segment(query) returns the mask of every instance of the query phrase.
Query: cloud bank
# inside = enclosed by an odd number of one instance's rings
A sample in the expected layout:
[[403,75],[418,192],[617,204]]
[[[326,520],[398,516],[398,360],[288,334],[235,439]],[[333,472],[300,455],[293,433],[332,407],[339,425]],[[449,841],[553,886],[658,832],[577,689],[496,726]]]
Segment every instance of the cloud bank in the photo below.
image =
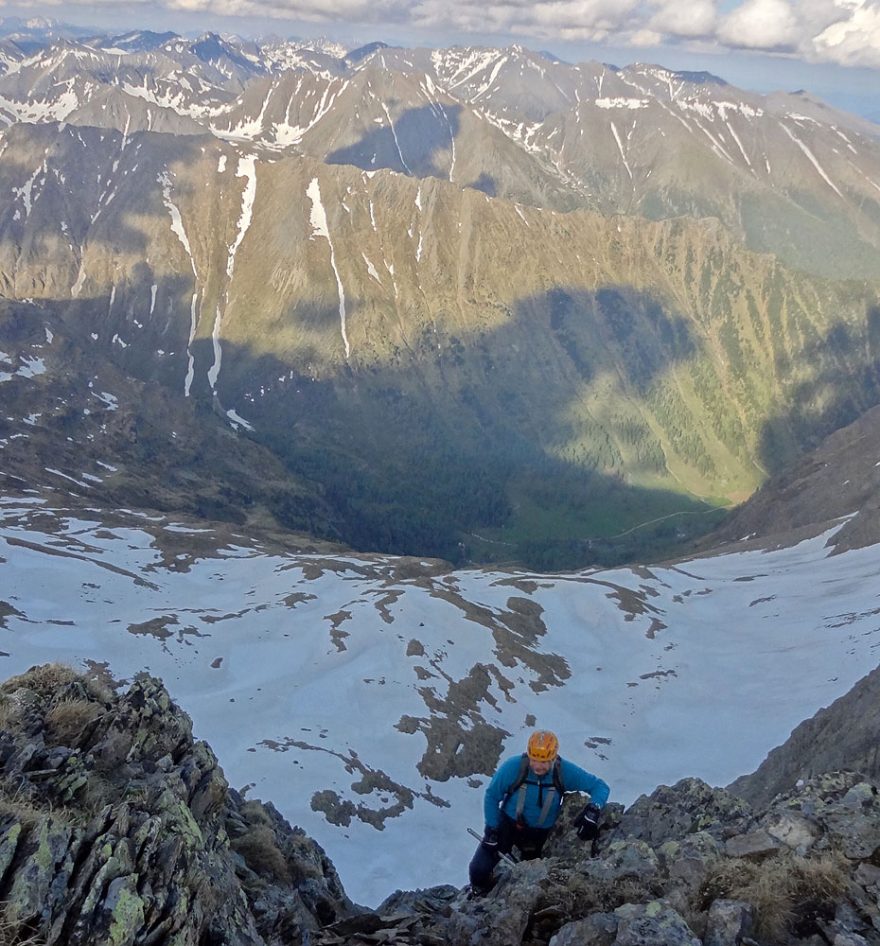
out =
[[[535,42],[582,42],[641,47],[674,44],[698,50],[749,50],[787,55],[809,62],[880,68],[880,0],[488,0],[482,3],[477,0],[156,0],[165,10],[214,16],[321,22],[350,26],[398,25],[425,32],[427,43],[445,34],[473,35],[478,43],[480,35],[507,35]],[[65,6],[106,10],[109,0],[65,0]],[[16,7],[47,8],[53,0],[17,0]]]

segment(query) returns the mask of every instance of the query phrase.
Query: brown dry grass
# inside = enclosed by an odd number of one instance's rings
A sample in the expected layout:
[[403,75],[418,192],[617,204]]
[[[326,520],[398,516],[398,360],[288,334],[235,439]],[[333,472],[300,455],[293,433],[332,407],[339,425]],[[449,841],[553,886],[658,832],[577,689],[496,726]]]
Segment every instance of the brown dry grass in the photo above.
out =
[[24,930],[9,916],[6,903],[0,903],[0,946],[40,946],[45,941],[37,935]]
[[837,853],[808,858],[784,854],[759,862],[736,860],[721,861],[702,889],[702,909],[707,910],[713,900],[721,898],[746,901],[754,905],[758,935],[770,941],[781,942],[795,929],[806,935],[813,931],[816,916],[833,916],[836,905],[846,889],[848,878],[844,859]]
[[114,693],[99,669],[93,669],[84,674],[70,666],[60,663],[50,663],[32,667],[24,673],[11,677],[0,685],[0,694],[10,694],[21,688],[32,690],[45,700],[52,700],[78,686],[82,688],[83,695],[89,699],[102,703],[106,703],[113,699]]
[[45,716],[46,735],[50,744],[76,748],[80,747],[82,738],[88,724],[94,721],[102,712],[102,708],[98,703],[72,697],[66,697],[55,702],[47,712]]
[[0,686],[0,690],[5,693],[13,693],[16,689],[24,688],[32,690],[45,698],[51,698],[63,687],[69,685],[81,677],[72,667],[59,663],[53,663],[33,667],[24,673],[10,678]]
[[274,832],[267,824],[251,825],[247,832],[231,842],[232,849],[241,855],[250,869],[260,876],[282,883],[288,884],[292,881],[286,860],[276,843]]
[[47,809],[37,807],[22,791],[21,788],[8,779],[2,779],[0,783],[0,818],[10,818],[26,826],[32,825],[47,814]]
[[17,708],[5,693],[0,693],[0,730],[10,730],[14,725],[18,718]]

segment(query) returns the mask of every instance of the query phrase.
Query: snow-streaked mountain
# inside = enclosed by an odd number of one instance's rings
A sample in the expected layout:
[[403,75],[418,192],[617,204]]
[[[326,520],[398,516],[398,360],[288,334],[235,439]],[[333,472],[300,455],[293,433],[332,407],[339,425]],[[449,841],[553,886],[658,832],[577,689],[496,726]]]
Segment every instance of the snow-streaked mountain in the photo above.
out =
[[675,72],[658,66],[636,65],[622,69],[595,63],[570,65],[517,46],[506,48],[399,49],[378,43],[350,53],[320,44],[272,40],[263,45],[209,33],[197,40],[140,33],[85,41],[60,40],[25,56],[6,49],[0,55],[0,118],[6,121],[61,121],[100,125],[130,132],[147,129],[191,133],[198,129],[270,153],[295,153],[372,170],[386,168],[415,177],[438,177],[540,207],[567,210],[576,207],[655,218],[717,216],[754,250],[774,252],[795,265],[828,275],[877,276],[880,233],[876,209],[880,196],[880,142],[877,125],[837,112],[805,94],[762,96],[735,88],[706,73]]
[[33,495],[17,495],[0,503],[0,661],[7,676],[46,661],[98,664],[117,680],[144,668],[161,677],[193,716],[197,735],[213,745],[232,784],[271,802],[325,846],[352,898],[373,905],[394,889],[464,882],[473,842],[464,829],[482,825],[482,790],[501,755],[520,751],[528,728],[537,725],[558,731],[565,754],[604,777],[621,803],[690,774],[719,785],[752,768],[804,718],[847,691],[876,661],[880,640],[876,617],[880,546],[830,556],[824,535],[788,548],[731,552],[672,565],[554,575],[448,569],[436,561],[348,555],[286,555],[230,529],[122,510],[110,518],[90,509],[66,509]]
[[[569,561],[591,561],[592,543],[683,512],[682,528],[709,520],[692,515],[744,498],[772,471],[880,400],[880,377],[874,369],[878,283],[821,279],[749,250],[717,220],[650,220],[575,210],[565,214],[517,203],[445,180],[352,165],[243,147],[228,124],[225,136],[111,130],[93,126],[17,123],[3,133],[0,151],[0,289],[8,301],[0,337],[12,358],[30,357],[48,329],[59,341],[42,354],[70,404],[79,397],[68,373],[97,376],[106,366],[161,389],[181,406],[224,417],[242,449],[255,440],[296,476],[319,484],[339,526],[320,531],[359,547],[463,558],[519,558],[540,523],[535,567],[561,567],[542,550],[569,541]],[[4,423],[13,434],[32,435],[22,419],[40,411],[43,388],[19,377],[3,390],[20,404]],[[482,167],[502,132],[484,122],[486,149],[455,156],[456,166]],[[311,87],[297,102],[323,109],[341,137],[349,126]],[[552,192],[553,177],[535,178],[524,163],[507,166],[511,176]],[[374,144],[391,158],[408,139],[400,127]],[[310,84],[315,77],[287,75],[259,82]],[[367,67],[346,84],[372,81]],[[171,437],[167,417],[149,421]],[[290,113],[291,128],[310,120]]]
[[[453,570],[440,556],[461,560],[594,560],[644,532],[666,543],[750,494],[765,478],[880,402],[877,316],[880,284],[880,147],[876,129],[803,96],[754,97],[707,75],[557,62],[527,50],[358,48],[142,33],[0,46],[0,599],[0,664],[10,674],[44,660],[92,661],[120,679],[145,668],[162,677],[218,752],[231,781],[269,799],[326,846],[354,898],[375,904],[395,887],[463,881],[486,778],[533,724],[558,729],[567,753],[607,778],[618,801],[689,774],[724,783],[754,767],[801,720],[846,691],[877,660],[875,521],[861,491],[840,489],[836,508],[817,504],[811,538],[796,543],[781,514],[759,549],[753,526],[731,534],[720,554],[662,566],[546,575],[523,570]],[[871,483],[877,458],[863,442],[848,461],[847,476]],[[404,558],[366,554],[376,548],[418,553]]]

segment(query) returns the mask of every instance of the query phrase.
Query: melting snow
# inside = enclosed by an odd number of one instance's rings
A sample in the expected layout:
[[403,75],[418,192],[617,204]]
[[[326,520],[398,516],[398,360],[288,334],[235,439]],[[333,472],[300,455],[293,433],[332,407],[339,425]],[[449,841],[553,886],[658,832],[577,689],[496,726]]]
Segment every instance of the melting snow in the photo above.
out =
[[[480,820],[485,776],[426,779],[417,770],[428,745],[423,731],[401,732],[400,718],[418,719],[438,735],[458,717],[451,691],[476,668],[491,668],[489,691],[463,717],[484,719],[505,733],[504,754],[521,751],[527,715],[560,734],[565,754],[608,780],[617,802],[630,803],[640,793],[692,774],[718,786],[751,769],[804,718],[843,694],[877,661],[876,583],[880,546],[829,556],[826,534],[787,550],[733,552],[676,566],[596,571],[561,576],[474,570],[401,581],[394,577],[395,560],[261,554],[255,549],[229,545],[179,571],[162,562],[161,539],[135,526],[112,528],[20,503],[0,505],[0,585],[18,589],[17,608],[2,631],[7,675],[50,659],[79,665],[86,659],[107,661],[115,677],[128,677],[145,668],[162,678],[218,755],[231,785],[249,784],[325,847],[354,900],[373,906],[396,888],[464,883],[473,845],[464,828]],[[314,792],[333,788],[343,798],[382,812],[382,799],[367,801],[352,788],[362,775],[345,769],[350,756],[411,792],[412,806],[378,830],[355,818],[348,827],[334,826],[309,804]],[[524,604],[536,614],[534,639],[522,636],[511,658],[493,631]],[[125,630],[159,615],[180,616],[200,634],[160,641]],[[549,659],[565,670],[558,680],[541,684]],[[41,524],[54,514],[50,548]],[[82,595],[84,581],[98,585],[91,601]],[[587,745],[591,737],[609,740],[596,750]],[[52,474],[86,486],[56,469]]]
[[624,165],[629,176],[632,180],[633,175],[627,160],[623,145],[619,133],[613,121],[609,123]]
[[25,355],[21,357],[21,366],[18,370],[18,375],[29,378],[44,374],[47,370],[43,359],[38,357],[30,356]]
[[598,108],[605,109],[614,109],[618,108],[631,109],[639,109],[648,107],[650,102],[646,99],[641,99],[622,97],[614,98],[599,98],[595,100],[595,104]]
[[212,391],[216,390],[216,386],[222,363],[222,348],[221,339],[222,323],[229,297],[229,291],[234,271],[236,254],[251,224],[257,182],[255,154],[239,157],[236,177],[244,177],[246,181],[242,195],[241,210],[237,228],[236,239],[228,249],[226,272],[227,276],[227,286],[225,291],[223,309],[218,303],[212,333],[214,361],[206,374]]
[[784,123],[780,122],[780,125],[785,132],[800,149],[823,179],[837,195],[843,198],[843,195],[828,175],[821,166],[816,158],[810,150]]
[[373,264],[366,254],[362,252],[362,256],[367,266],[368,272],[371,277],[378,283],[381,285],[381,281],[375,268]]
[[171,216],[171,228],[183,246],[189,258],[194,278],[194,289],[191,304],[191,321],[187,347],[188,366],[184,384],[184,396],[189,398],[194,374],[194,357],[191,349],[197,329],[197,318],[198,278],[193,255],[179,209],[171,198],[171,181],[169,172],[165,171],[158,178],[163,194],[163,201]]
[[328,244],[330,253],[330,263],[336,279],[338,292],[340,325],[346,360],[350,357],[350,348],[347,333],[345,298],[344,289],[339,271],[336,264],[335,252],[328,225],[325,209],[322,201],[319,183],[317,178],[312,178],[306,193],[311,202],[310,221],[313,228],[313,234],[325,238]]
[[[240,426],[249,431],[254,431],[254,426],[244,419],[233,409],[230,409],[225,412],[235,428],[236,427]],[[211,531],[209,530],[200,530],[203,531]]]
[[107,392],[93,392],[92,393],[94,397],[103,402],[109,410],[114,411],[118,409],[118,399],[113,395]]

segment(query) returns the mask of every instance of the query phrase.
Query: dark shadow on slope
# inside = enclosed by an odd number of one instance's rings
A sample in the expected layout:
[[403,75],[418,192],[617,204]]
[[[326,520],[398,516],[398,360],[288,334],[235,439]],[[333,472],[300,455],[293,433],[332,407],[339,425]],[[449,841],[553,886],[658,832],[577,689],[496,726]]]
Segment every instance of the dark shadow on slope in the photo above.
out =
[[[68,242],[80,247],[95,242],[121,251],[146,256],[147,237],[128,220],[147,219],[165,214],[171,228],[171,214],[164,205],[159,177],[175,164],[187,165],[200,158],[205,139],[200,136],[173,136],[141,132],[126,138],[116,130],[72,125],[14,125],[4,133],[7,146],[0,161],[0,191],[9,196],[0,207],[0,254],[15,253],[17,265],[5,267],[7,272],[25,267],[31,258],[41,267],[64,252]],[[135,188],[125,178],[136,169],[137,179],[149,185]],[[55,235],[58,247],[47,244],[44,234]],[[173,182],[175,199],[181,199],[180,185]],[[68,265],[79,265],[71,250]],[[150,147],[140,147],[146,139]],[[59,227],[65,239],[59,238]]]
[[[157,308],[150,319],[149,271],[145,265],[116,290],[113,307],[108,297],[8,307],[0,322],[10,334],[26,332],[31,343],[40,343],[46,326],[66,345],[73,393],[48,395],[57,408],[39,423],[45,436],[40,470],[46,466],[47,436],[59,437],[58,469],[76,481],[101,423],[111,427],[113,448],[132,472],[121,487],[92,485],[82,495],[100,495],[121,504],[187,512],[243,524],[256,507],[265,508],[280,525],[347,542],[358,549],[443,557],[459,563],[470,559],[515,561],[549,569],[629,559],[658,539],[666,550],[678,527],[672,521],[625,540],[607,541],[621,523],[653,518],[657,510],[694,512],[701,506],[668,493],[632,488],[621,474],[623,459],[595,438],[595,453],[571,458],[554,455],[556,448],[577,433],[565,418],[582,388],[622,357],[644,385],[694,348],[684,320],[666,313],[654,300],[621,286],[594,293],[554,291],[519,305],[507,325],[492,332],[466,338],[425,329],[394,364],[344,369],[331,376],[307,373],[277,359],[225,342],[216,398],[206,380],[214,352],[209,338],[191,345],[195,366],[190,399],[183,399],[191,283],[182,277],[157,287],[160,303],[176,299],[173,321]],[[479,536],[480,529],[504,527],[521,496],[541,510],[542,522],[571,520],[560,535],[531,528],[488,546]],[[109,410],[87,381],[99,376],[111,395],[131,377],[137,395],[120,410]],[[232,408],[254,426],[254,433],[234,432],[224,411]],[[335,328],[339,313],[330,305],[313,316]],[[288,480],[270,473],[273,455],[284,461]],[[68,451],[67,438],[84,443],[81,455]],[[353,325],[359,314],[353,301],[349,313]]]
[[490,197],[497,197],[497,184],[494,178],[484,171],[472,182],[464,186],[480,191]]
[[[868,303],[863,331],[839,321],[830,327],[823,337],[811,339],[794,363],[788,354],[776,356],[776,368],[779,386],[785,391],[789,409],[766,420],[761,436],[760,457],[769,474],[779,473],[835,431],[851,423],[880,402],[880,305]],[[803,365],[810,365],[811,377],[803,379]]]
[[[136,314],[146,322],[137,343],[130,323],[116,322],[113,333],[124,332],[130,343],[124,350],[104,331],[93,340],[94,319],[103,319],[109,308],[108,296],[79,301],[73,310],[67,301],[32,304],[0,300],[0,369],[4,409],[0,417],[0,441],[4,442],[0,487],[11,492],[38,491],[38,495],[56,494],[60,506],[103,506],[111,513],[120,508],[193,516],[230,524],[232,534],[255,518],[262,532],[279,523],[301,536],[271,536],[304,549],[303,534],[339,542],[334,510],[323,497],[321,484],[311,484],[293,476],[272,453],[252,439],[238,436],[206,387],[202,396],[183,397],[186,357],[157,351],[157,343],[169,345],[171,338],[146,320],[146,307]],[[172,567],[185,569],[188,554],[169,562]],[[160,286],[160,295],[170,292],[170,286]]]
[[[620,371],[633,377],[633,391],[645,390],[675,362],[693,354],[697,347],[683,318],[667,312],[657,300],[625,287],[607,287],[594,294],[558,289],[521,303],[503,328],[466,337],[417,327],[393,364],[347,368],[333,376],[306,376],[271,357],[225,346],[219,396],[255,425],[255,437],[272,448],[298,476],[323,484],[324,494],[344,522],[343,537],[357,548],[444,557],[458,562],[473,558],[526,562],[533,567],[556,568],[636,558],[635,550],[658,546],[666,550],[703,522],[675,519],[675,513],[706,513],[707,506],[670,491],[641,489],[627,484],[625,470],[630,461],[657,475],[665,474],[663,452],[643,420],[621,408],[619,425],[610,434],[592,420],[572,420],[569,415],[587,385],[608,372]],[[509,525],[520,496],[532,505],[543,526],[486,542],[475,531]],[[656,525],[612,540],[612,536],[653,518]],[[583,444],[563,455],[567,445],[582,438]]]
[[440,155],[450,151],[459,129],[460,106],[431,105],[407,110],[395,121],[393,129],[384,125],[373,130],[351,145],[333,152],[326,157],[326,163],[352,165],[367,170],[387,169],[420,177],[448,178],[448,168],[438,163]]
[[[492,329],[457,335],[411,319],[404,344],[387,354],[388,362],[359,365],[359,352],[333,375],[322,369],[328,353],[298,349],[295,364],[225,342],[216,399],[207,379],[215,355],[209,338],[190,346],[195,365],[187,410],[208,420],[217,437],[199,458],[176,443],[170,455],[182,458],[173,490],[161,491],[152,477],[148,481],[164,508],[192,502],[182,484],[194,474],[218,485],[229,464],[215,452],[227,437],[236,444],[259,443],[261,458],[280,457],[304,492],[321,497],[305,510],[294,487],[270,491],[243,454],[236,462],[231,499],[217,486],[209,514],[243,521],[247,504],[262,502],[283,525],[341,538],[360,549],[442,556],[457,561],[491,555],[493,542],[499,558],[551,569],[667,554],[684,526],[672,514],[706,509],[670,491],[635,488],[627,479],[632,470],[661,480],[668,475],[666,450],[709,482],[722,473],[692,406],[666,379],[670,369],[698,355],[701,346],[687,319],[648,293],[610,284],[591,292],[560,287],[517,302]],[[191,274],[158,282],[146,258],[119,277],[113,297],[49,301],[43,308],[67,326],[80,359],[95,356],[146,385],[160,385],[182,399],[193,286]],[[796,447],[875,397],[880,310],[869,312],[866,337],[837,327],[811,347],[803,345],[791,370],[780,359],[775,371],[791,377],[785,405],[764,433],[771,437],[774,422]],[[104,225],[89,224],[88,236],[146,256],[143,233],[114,225],[135,210],[172,224],[159,184],[115,204]],[[747,465],[747,438],[737,406],[715,377],[700,381],[713,400],[715,436]],[[282,317],[340,345],[338,306],[300,302]],[[197,155],[204,140],[162,137],[140,160],[152,162],[146,180],[154,180],[168,160]],[[148,412],[170,410],[144,396],[144,420],[154,431],[136,462],[158,458],[171,415],[154,420]],[[256,427],[253,435],[233,434],[224,411],[232,408]],[[583,394],[605,379],[611,382],[596,411],[584,407]],[[768,443],[765,455],[779,462],[792,453]],[[350,326],[358,323],[357,299],[347,300]],[[185,426],[194,443],[206,443],[194,424]],[[810,381],[798,373],[797,365],[815,372]],[[630,527],[653,520],[658,524],[641,531]],[[649,424],[637,405],[643,404],[653,420]],[[203,502],[205,491],[195,482],[193,489]],[[146,487],[137,501],[151,504]]]
[[[193,344],[194,372],[188,409],[221,432],[199,458],[173,444],[184,465],[156,501],[139,493],[141,503],[241,521],[260,503],[283,526],[343,540],[358,549],[445,557],[453,561],[504,561],[546,570],[666,557],[715,524],[707,506],[671,490],[637,488],[627,480],[633,470],[663,480],[669,452],[709,478],[717,474],[704,420],[667,380],[670,369],[700,353],[688,321],[651,296],[624,286],[604,286],[593,293],[559,288],[519,302],[506,322],[492,330],[458,336],[414,323],[406,345],[385,364],[351,365],[329,374],[321,367],[327,354],[299,350],[296,365],[225,342],[216,398],[206,379],[215,354],[209,338]],[[159,286],[157,296],[177,312],[146,320],[151,275],[145,264],[118,293],[113,308],[107,298],[59,302],[55,307],[87,353],[90,347],[144,385],[158,384],[182,399],[190,282],[183,278]],[[819,373],[791,389],[789,411],[776,420],[792,439],[819,435],[877,396],[880,311],[875,306],[868,317],[868,340],[838,326],[804,353]],[[227,460],[211,454],[228,440],[238,445],[253,443],[283,461],[296,488],[269,488],[242,459],[231,474]],[[315,305],[287,314],[322,337],[338,331],[338,308]],[[735,452],[737,404],[717,405],[716,423]],[[583,393],[611,380],[614,387],[601,400],[602,418],[583,408]],[[233,434],[224,412],[232,408],[255,428]],[[194,472],[213,488],[194,487],[195,500],[180,487]],[[155,434],[141,461],[161,452],[162,434]],[[810,413],[808,397],[824,396],[825,414]],[[134,424],[161,431],[163,419],[143,418]],[[349,299],[349,325],[357,325],[358,301]],[[134,319],[149,326],[135,333]],[[662,444],[652,423],[665,431]],[[849,405],[852,390],[862,398]],[[216,485],[227,475],[231,486]],[[130,347],[115,345],[119,335]]]

